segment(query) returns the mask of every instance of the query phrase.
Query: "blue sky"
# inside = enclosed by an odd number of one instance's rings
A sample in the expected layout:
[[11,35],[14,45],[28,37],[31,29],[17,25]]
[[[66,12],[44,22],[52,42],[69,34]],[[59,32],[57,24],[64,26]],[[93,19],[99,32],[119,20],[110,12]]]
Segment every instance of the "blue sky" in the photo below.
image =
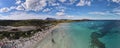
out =
[[112,19],[110,20],[114,19],[118,19],[116,20],[120,19],[120,0],[0,0],[0,19],[44,19],[48,17],[50,17],[62,19],[85,19],[83,18],[88,19],[86,18],[91,19]]

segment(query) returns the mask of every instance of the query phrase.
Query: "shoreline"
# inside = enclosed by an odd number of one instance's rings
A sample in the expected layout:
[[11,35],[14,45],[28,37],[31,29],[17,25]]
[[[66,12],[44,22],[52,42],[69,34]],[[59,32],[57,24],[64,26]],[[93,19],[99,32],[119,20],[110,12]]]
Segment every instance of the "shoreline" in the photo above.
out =
[[33,48],[37,48],[37,45],[41,43],[45,38],[51,34],[54,29],[58,28],[61,23],[58,24],[51,28],[45,36],[44,38],[43,38],[39,41],[38,42],[36,45],[35,44]]
[[68,44],[70,44],[70,43],[68,39],[68,38],[71,39],[67,36],[69,36],[65,31],[68,29],[64,26],[69,25],[65,23],[58,25],[59,27],[51,32],[51,34],[48,34],[42,41],[38,43],[38,46],[37,44],[35,48],[62,48],[66,47],[64,48],[69,47],[70,48]]
[[56,29],[59,25],[60,24],[62,24],[60,23],[56,25],[54,25],[49,27],[49,29],[41,31],[40,31],[36,33],[32,36],[28,38],[24,38],[16,40],[6,40],[2,42],[0,42],[0,47],[3,48],[1,47],[5,48],[9,47],[10,48],[35,48],[37,44],[41,42],[41,40],[43,40],[46,36],[52,32],[52,30]]

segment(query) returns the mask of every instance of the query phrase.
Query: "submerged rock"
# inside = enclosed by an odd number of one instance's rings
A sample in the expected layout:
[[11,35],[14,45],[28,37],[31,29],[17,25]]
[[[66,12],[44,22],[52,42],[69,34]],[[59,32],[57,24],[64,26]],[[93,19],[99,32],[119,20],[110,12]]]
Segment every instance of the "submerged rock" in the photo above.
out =
[[100,41],[99,40],[100,37],[102,37],[102,35],[98,33],[94,32],[91,34],[91,44],[92,42],[91,48],[97,47],[98,48],[105,48],[105,44]]
[[53,37],[51,41],[53,41],[51,42],[55,44],[55,40],[54,41]]

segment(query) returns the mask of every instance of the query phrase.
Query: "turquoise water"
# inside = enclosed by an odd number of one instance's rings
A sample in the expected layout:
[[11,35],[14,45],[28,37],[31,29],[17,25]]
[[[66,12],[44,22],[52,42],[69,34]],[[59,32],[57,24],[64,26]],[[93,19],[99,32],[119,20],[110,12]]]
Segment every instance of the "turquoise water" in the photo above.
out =
[[[54,30],[53,29],[53,33],[48,37],[52,39],[47,40],[49,39],[44,39],[49,41],[46,42],[48,43],[43,44],[46,46],[41,48],[120,48],[120,21],[112,20],[110,21],[86,21],[78,22],[66,23],[62,24],[57,28]],[[49,44],[49,46],[45,45],[48,44]]]

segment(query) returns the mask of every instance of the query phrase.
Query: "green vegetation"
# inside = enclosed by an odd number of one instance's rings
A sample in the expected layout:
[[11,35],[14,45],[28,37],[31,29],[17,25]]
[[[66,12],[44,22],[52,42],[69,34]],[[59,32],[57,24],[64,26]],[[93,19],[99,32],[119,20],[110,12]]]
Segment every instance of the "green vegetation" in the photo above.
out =
[[71,22],[73,20],[0,20],[0,25],[3,26],[42,26],[44,24],[55,24],[63,22]]
[[37,32],[37,30],[31,30],[29,31],[23,32],[17,31],[19,32],[5,32],[7,31],[0,32],[0,39],[2,39],[6,37],[7,38],[11,40],[12,39],[19,39],[21,37],[26,38],[27,37],[31,37],[33,34]]

